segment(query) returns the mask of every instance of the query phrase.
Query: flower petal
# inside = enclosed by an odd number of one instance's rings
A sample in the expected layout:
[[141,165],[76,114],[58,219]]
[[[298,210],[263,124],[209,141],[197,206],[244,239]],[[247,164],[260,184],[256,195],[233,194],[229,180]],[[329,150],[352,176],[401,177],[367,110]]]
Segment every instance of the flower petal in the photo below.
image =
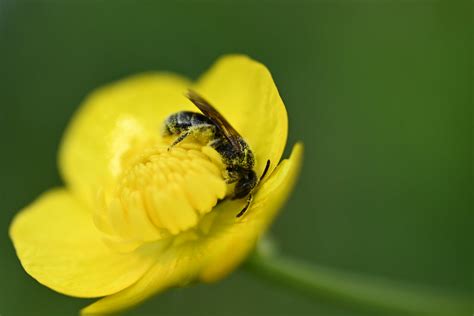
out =
[[110,296],[101,299],[82,309],[81,315],[99,315],[113,313],[129,308],[139,303],[162,290],[175,286],[184,286],[194,279],[202,263],[202,253],[198,252],[199,247],[196,248],[188,246],[172,249],[162,254],[156,264],[138,281],[127,289]]
[[160,128],[166,116],[174,112],[194,108],[186,100],[184,94],[191,83],[181,77],[170,74],[157,74],[150,73],[135,76],[107,86],[98,90],[86,99],[77,112],[67,130],[63,139],[60,151],[59,163],[63,178],[69,188],[87,202],[93,201],[99,186],[108,184],[120,173],[123,162],[127,157],[127,152],[132,146],[153,140],[160,136]]
[[154,256],[147,254],[142,250],[124,255],[113,252],[103,243],[92,221],[92,215],[70,193],[63,189],[55,189],[46,193],[17,215],[10,227],[10,235],[21,263],[28,274],[46,286],[64,294],[81,297],[95,297],[113,294],[129,286],[138,280],[149,268],[154,260]]
[[258,191],[250,207],[238,222],[233,225],[230,223],[235,220],[235,215],[239,212],[242,207],[242,201],[229,201],[221,204],[222,209],[214,210],[220,218],[215,219],[215,222],[230,222],[225,228],[220,224],[221,230],[212,231],[208,247],[209,253],[209,261],[205,263],[205,267],[200,275],[201,281],[210,282],[218,280],[225,276],[232,271],[245,259],[247,255],[254,247],[257,240],[262,235],[277,213],[287,199],[293,188],[301,167],[303,150],[302,144],[296,144],[289,159],[283,160],[274,172]]
[[257,163],[256,170],[258,175],[262,173],[267,160],[271,161],[270,173],[278,164],[286,144],[288,126],[286,110],[270,73],[264,65],[245,56],[237,55],[231,55],[219,59],[211,69],[200,78],[195,88],[207,100],[227,119],[249,144],[256,157]]

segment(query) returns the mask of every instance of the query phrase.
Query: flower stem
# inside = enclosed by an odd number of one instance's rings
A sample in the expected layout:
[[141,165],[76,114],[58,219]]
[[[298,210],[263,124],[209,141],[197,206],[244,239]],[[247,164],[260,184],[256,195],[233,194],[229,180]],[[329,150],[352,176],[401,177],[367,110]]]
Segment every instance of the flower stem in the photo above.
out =
[[245,266],[247,270],[271,282],[300,292],[314,299],[323,299],[330,300],[335,303],[357,308],[369,309],[375,311],[389,311],[412,315],[471,315],[471,301],[467,296],[449,294],[437,292],[432,289],[418,287],[408,284],[404,284],[380,278],[361,275],[315,265],[310,265],[302,261],[273,254],[269,255],[257,250],[249,259]]

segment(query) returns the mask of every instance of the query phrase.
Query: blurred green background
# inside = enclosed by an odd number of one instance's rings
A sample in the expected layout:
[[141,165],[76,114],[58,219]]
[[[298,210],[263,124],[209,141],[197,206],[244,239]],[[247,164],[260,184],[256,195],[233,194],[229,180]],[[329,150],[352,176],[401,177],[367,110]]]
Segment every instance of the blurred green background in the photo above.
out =
[[[306,145],[304,168],[297,189],[271,230],[285,253],[323,265],[430,286],[450,291],[472,292],[472,63],[472,2],[388,1],[323,1],[239,1],[33,1],[21,2],[0,0],[0,177],[0,315],[73,315],[90,301],[66,297],[41,286],[23,271],[8,237],[8,226],[15,213],[48,188],[61,184],[56,165],[56,152],[61,135],[75,109],[87,93],[101,85],[134,73],[151,70],[169,70],[196,78],[222,53],[243,52],[265,63],[272,72],[288,110],[290,123],[289,144],[301,139]],[[321,300],[312,300],[280,288],[274,288],[244,271],[237,271],[221,283],[169,291],[150,300],[126,315],[365,315],[365,311],[351,309]]]

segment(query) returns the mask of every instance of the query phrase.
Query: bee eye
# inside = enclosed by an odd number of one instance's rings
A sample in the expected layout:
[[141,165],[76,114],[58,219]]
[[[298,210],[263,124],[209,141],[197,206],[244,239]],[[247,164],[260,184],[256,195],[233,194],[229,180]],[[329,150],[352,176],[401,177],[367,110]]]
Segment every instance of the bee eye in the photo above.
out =
[[237,183],[234,189],[234,194],[233,199],[238,199],[246,197],[252,190],[256,185],[257,181],[256,173],[252,170],[248,170],[250,171],[244,173]]

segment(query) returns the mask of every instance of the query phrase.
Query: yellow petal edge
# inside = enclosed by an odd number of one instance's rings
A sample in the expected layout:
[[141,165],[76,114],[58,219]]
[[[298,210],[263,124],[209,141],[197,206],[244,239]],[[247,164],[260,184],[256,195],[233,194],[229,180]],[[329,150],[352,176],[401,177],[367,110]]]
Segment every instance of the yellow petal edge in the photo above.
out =
[[[259,189],[256,194],[254,200],[241,221],[229,226],[228,230],[211,235],[211,240],[208,247],[209,251],[208,260],[200,274],[200,279],[205,282],[211,282],[216,281],[224,277],[231,272],[245,259],[248,254],[254,247],[257,241],[264,233],[289,197],[293,189],[302,165],[303,155],[303,143],[298,143],[293,147],[290,158],[282,161],[268,179]],[[232,216],[235,212],[235,208],[231,207],[232,203],[227,204],[223,203],[222,209],[218,210],[220,216]]]
[[10,235],[21,263],[28,274],[43,284],[63,294],[80,297],[97,297],[112,294],[129,286],[138,280],[149,268],[152,262],[153,256],[138,252],[123,255],[110,250],[102,241],[98,231],[94,225],[89,211],[71,194],[63,189],[54,189],[45,193],[15,217],[10,227]]
[[288,125],[287,112],[270,72],[264,65],[246,56],[240,55],[231,55],[220,58],[197,82],[194,88],[209,100],[230,122],[249,144],[256,157],[257,164],[255,168],[257,174],[261,174],[268,159],[272,162],[269,172],[271,173],[281,158],[287,142]]

